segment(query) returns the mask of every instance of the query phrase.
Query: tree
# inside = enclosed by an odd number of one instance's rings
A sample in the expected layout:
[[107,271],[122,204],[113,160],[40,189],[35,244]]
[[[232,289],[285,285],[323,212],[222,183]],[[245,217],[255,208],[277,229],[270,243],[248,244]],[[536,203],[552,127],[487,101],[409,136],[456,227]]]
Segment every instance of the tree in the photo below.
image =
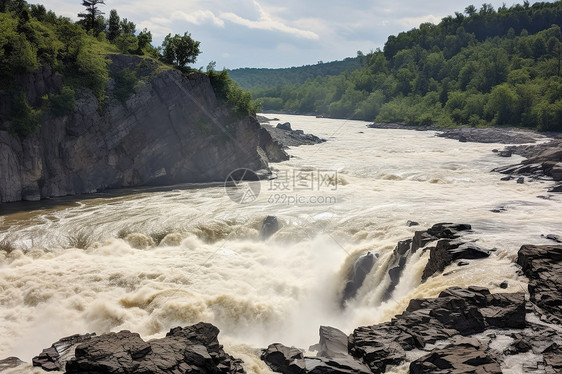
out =
[[200,53],[200,49],[199,48],[200,42],[196,41],[191,38],[191,34],[186,33],[182,36],[177,34],[172,37],[169,33],[165,38],[162,45],[163,54],[162,58],[164,62],[175,65],[180,68],[184,68],[187,64],[194,63]]
[[112,41],[116,39],[121,33],[120,22],[120,18],[115,9],[111,9],[109,19],[108,26],[108,30],[107,37],[109,41]]
[[475,6],[474,5],[470,5],[465,8],[464,12],[470,17],[476,14],[477,10]]
[[93,30],[95,36],[102,30],[99,30],[100,25],[99,18],[105,13],[98,9],[98,5],[101,4],[105,5],[104,0],[83,0],[82,6],[86,7],[85,13],[79,13],[78,17],[82,19],[81,23],[87,31]]
[[121,32],[126,35],[134,35],[136,31],[136,26],[132,21],[128,21],[127,17],[121,20],[120,26]]

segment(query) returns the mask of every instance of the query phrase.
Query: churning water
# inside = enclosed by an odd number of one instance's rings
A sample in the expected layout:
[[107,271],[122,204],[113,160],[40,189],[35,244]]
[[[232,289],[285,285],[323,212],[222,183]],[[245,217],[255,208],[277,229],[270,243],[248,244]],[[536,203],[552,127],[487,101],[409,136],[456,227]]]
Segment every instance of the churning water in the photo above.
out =
[[[0,251],[0,357],[17,356],[27,361],[59,338],[77,333],[133,330],[145,338],[161,337],[172,327],[206,321],[220,327],[219,339],[229,353],[244,360],[248,372],[270,372],[258,358],[260,348],[276,341],[305,348],[317,342],[319,325],[331,325],[349,333],[357,326],[385,321],[403,310],[411,298],[433,297],[450,285],[480,285],[497,292],[502,281],[509,280],[508,293],[525,288],[525,279],[518,276],[513,261],[521,244],[547,244],[540,234],[562,232],[559,194],[544,200],[549,182],[518,183],[500,181],[500,175],[489,172],[492,168],[521,161],[517,156],[505,160],[490,151],[502,145],[467,143],[436,137],[434,132],[366,129],[364,122],[281,115],[281,121],[290,121],[294,128],[329,139],[327,143],[290,149],[291,160],[273,166],[279,179],[260,182],[259,191],[240,204],[230,198],[222,185],[202,186],[183,185],[165,189],[140,189],[32,204],[0,206],[0,241],[7,240],[17,248],[9,253]],[[421,284],[421,274],[429,256],[418,251],[407,264],[400,282],[389,301],[381,302],[385,281],[384,267],[397,241],[411,237],[416,227],[407,227],[407,220],[418,221],[422,230],[437,222],[471,223],[480,246],[497,249],[490,258],[476,261],[465,267],[450,266],[448,276],[438,275]],[[379,253],[378,261],[354,300],[343,310],[338,306],[346,272],[356,257],[368,251]],[[260,239],[259,228],[266,215],[277,215],[283,228],[266,241]],[[21,210],[29,205],[38,209]],[[502,213],[490,212],[501,207]]]

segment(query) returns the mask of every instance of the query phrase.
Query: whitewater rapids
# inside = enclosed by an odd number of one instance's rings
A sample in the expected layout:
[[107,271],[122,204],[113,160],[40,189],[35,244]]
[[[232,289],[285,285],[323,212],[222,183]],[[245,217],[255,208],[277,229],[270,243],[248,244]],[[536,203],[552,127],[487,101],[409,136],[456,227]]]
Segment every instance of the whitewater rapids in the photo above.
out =
[[[543,200],[550,182],[517,183],[513,181],[503,182],[491,169],[520,161],[521,157],[501,158],[491,151],[503,145],[467,143],[436,137],[434,132],[367,129],[364,122],[279,115],[280,122],[291,121],[292,127],[328,139],[326,143],[289,149],[293,159],[273,166],[278,181],[262,181],[256,201],[243,205],[231,200],[221,183],[208,186],[181,185],[170,188],[134,189],[34,203],[0,205],[0,241],[10,242],[16,248],[9,253],[0,251],[0,357],[17,356],[26,362],[62,337],[78,333],[132,330],[147,339],[163,336],[171,327],[204,321],[215,324],[221,331],[219,338],[228,353],[243,359],[248,373],[270,373],[259,359],[260,348],[275,342],[306,348],[318,342],[319,325],[331,325],[349,333],[357,326],[385,321],[403,310],[411,298],[433,297],[449,286],[479,285],[498,293],[500,283],[508,280],[510,293],[526,287],[526,279],[517,275],[513,261],[521,244],[549,244],[541,235],[562,232],[559,194]],[[416,229],[424,229],[438,222],[471,223],[475,234],[469,234],[480,246],[497,249],[488,259],[473,261],[466,267],[449,266],[449,276],[437,275],[421,285],[421,275],[429,254],[419,251],[408,261],[401,280],[388,302],[381,302],[385,278],[384,265],[399,240],[410,238]],[[379,254],[379,259],[354,299],[343,312],[338,304],[345,276],[354,258],[368,251]],[[283,228],[266,241],[259,240],[260,224],[267,215],[277,215]],[[407,227],[407,220],[420,222],[419,227]],[[331,183],[318,183],[318,177],[327,177]],[[498,214],[490,211],[501,208],[506,210]]]

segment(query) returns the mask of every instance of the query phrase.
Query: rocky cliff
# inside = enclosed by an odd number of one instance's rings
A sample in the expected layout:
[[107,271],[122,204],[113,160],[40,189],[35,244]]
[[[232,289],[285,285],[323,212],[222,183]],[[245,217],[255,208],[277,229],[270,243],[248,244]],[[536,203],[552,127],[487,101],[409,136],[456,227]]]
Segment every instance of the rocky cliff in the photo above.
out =
[[[241,119],[232,113],[224,103],[217,99],[207,75],[197,73],[183,75],[177,71],[163,68],[154,62],[134,56],[112,55],[110,68],[112,75],[124,69],[134,70],[139,80],[131,97],[125,103],[118,100],[112,95],[115,85],[113,78],[107,85],[108,99],[101,110],[94,95],[88,90],[76,91],[76,110],[64,117],[43,116],[41,128],[37,132],[20,139],[9,132],[10,123],[6,121],[0,124],[0,202],[31,200],[75,194],[96,192],[103,189],[154,184],[221,181],[235,168],[266,169],[269,161],[279,161],[285,154],[273,140],[265,135],[256,119],[251,117]],[[59,91],[63,82],[46,67],[37,72],[18,78],[29,103],[35,106],[42,95]],[[2,100],[2,112],[9,112],[9,100]],[[10,98],[4,93],[0,93],[4,99]]]

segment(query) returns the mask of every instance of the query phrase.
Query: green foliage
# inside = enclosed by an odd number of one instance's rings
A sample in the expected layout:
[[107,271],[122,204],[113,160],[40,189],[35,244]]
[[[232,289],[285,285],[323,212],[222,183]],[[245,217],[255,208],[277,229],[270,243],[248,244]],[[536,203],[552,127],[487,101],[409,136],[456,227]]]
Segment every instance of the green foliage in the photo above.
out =
[[49,95],[47,100],[49,109],[54,116],[59,117],[71,114],[75,107],[75,91],[70,87],[64,86],[61,91],[59,95]]
[[243,90],[230,78],[226,69],[220,72],[218,72],[211,70],[207,72],[214,90],[218,98],[225,101],[229,106],[240,118],[249,115],[255,115],[259,108],[259,103],[253,101],[250,93]]
[[186,33],[182,36],[177,34],[172,37],[169,33],[165,38],[162,45],[162,59],[165,63],[172,64],[181,69],[185,68],[187,64],[190,64],[195,62],[200,52],[199,46],[200,42],[196,41],[191,38],[191,34]]
[[120,101],[124,103],[134,94],[134,90],[136,85],[138,81],[135,71],[128,69],[123,69],[115,74],[115,83],[114,94],[116,98]]
[[131,53],[137,50],[139,46],[138,43],[138,39],[133,35],[131,35],[123,33],[114,39],[114,42],[118,49],[121,53]]
[[12,116],[13,122],[11,129],[12,133],[21,138],[23,138],[35,132],[40,127],[41,115],[41,111],[34,109],[29,105],[23,92],[19,92],[14,99]]
[[[240,81],[248,84],[257,99],[261,100],[264,109],[384,122],[403,122],[415,125],[432,124],[443,126],[467,125],[472,126],[511,125],[562,131],[560,116],[560,102],[562,98],[562,34],[559,26],[562,22],[562,1],[500,7],[497,11],[488,3],[479,8],[468,6],[463,14],[458,12],[435,25],[425,23],[414,29],[388,38],[384,51],[377,51],[358,57],[361,64],[335,75],[321,75],[300,81],[293,80],[292,76],[303,76],[309,67],[286,69],[287,79],[277,78],[269,71],[256,72],[254,76],[241,74]],[[234,71],[232,76],[237,77],[238,71]]]
[[82,0],[82,5],[86,8],[84,12],[78,14],[78,17],[82,19],[79,23],[88,31],[92,32],[94,36],[96,36],[105,29],[105,19],[101,16],[105,13],[99,10],[98,4],[105,4],[103,0]]
[[110,12],[109,20],[108,21],[107,38],[110,42],[111,41],[115,40],[117,37],[121,35],[120,18],[116,10],[114,9],[113,8]]

